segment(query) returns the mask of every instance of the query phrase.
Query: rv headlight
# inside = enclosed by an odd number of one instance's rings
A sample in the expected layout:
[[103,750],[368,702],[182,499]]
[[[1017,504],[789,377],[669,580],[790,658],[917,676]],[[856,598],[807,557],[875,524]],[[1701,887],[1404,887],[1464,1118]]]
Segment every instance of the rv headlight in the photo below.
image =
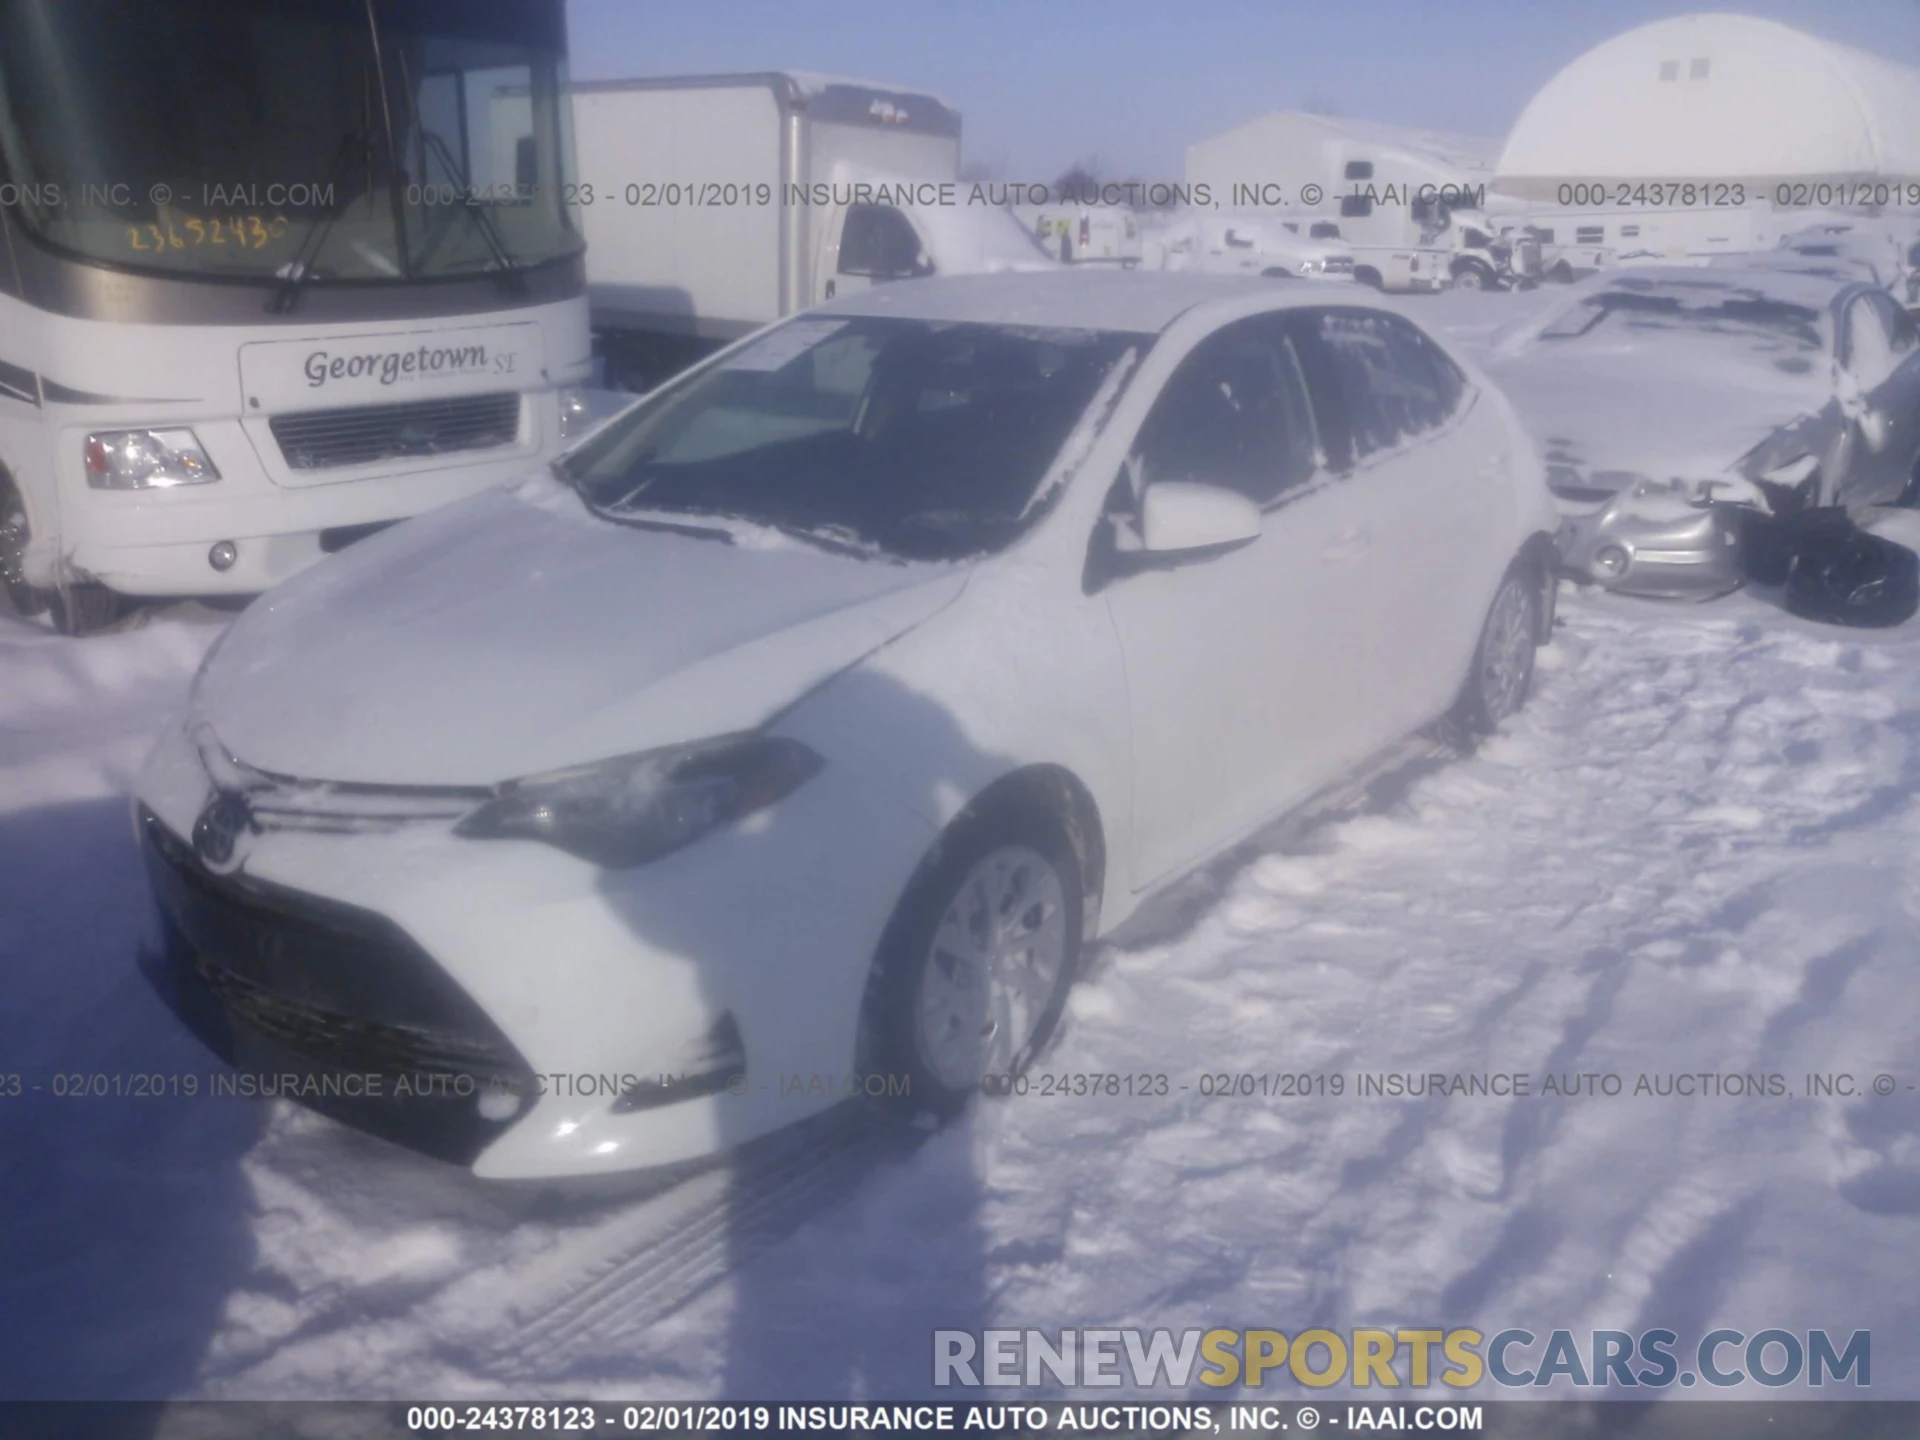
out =
[[722,825],[776,803],[809,779],[824,764],[818,755],[797,741],[753,735],[738,735],[650,751],[509,782],[454,828],[457,835],[477,839],[516,838],[539,840],[606,868],[639,866],[683,847]]
[[84,443],[84,459],[88,482],[92,488],[130,490],[167,488],[218,481],[221,475],[205,453],[192,430],[184,429],[107,431],[88,435]]
[[584,387],[570,386],[558,390],[559,427],[561,440],[569,440],[583,433],[591,424],[591,412]]

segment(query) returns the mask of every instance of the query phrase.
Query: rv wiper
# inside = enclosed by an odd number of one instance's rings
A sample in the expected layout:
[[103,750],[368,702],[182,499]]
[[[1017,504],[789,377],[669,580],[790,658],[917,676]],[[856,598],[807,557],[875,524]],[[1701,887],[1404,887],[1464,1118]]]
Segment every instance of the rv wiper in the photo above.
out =
[[525,280],[515,259],[503,240],[493,219],[473,195],[471,181],[452,154],[445,140],[436,132],[424,130],[420,131],[423,142],[435,155],[458,186],[462,199],[460,207],[473,221],[504,285],[513,293],[525,293]]
[[346,178],[356,153],[367,161],[370,181],[372,165],[371,142],[365,132],[349,130],[342,135],[340,147],[329,180],[329,191],[339,191],[330,206],[310,222],[293,259],[280,273],[281,283],[270,297],[267,308],[270,313],[281,314],[290,312],[298,303],[302,290],[313,274],[312,265],[337,220],[357,196],[346,188]]

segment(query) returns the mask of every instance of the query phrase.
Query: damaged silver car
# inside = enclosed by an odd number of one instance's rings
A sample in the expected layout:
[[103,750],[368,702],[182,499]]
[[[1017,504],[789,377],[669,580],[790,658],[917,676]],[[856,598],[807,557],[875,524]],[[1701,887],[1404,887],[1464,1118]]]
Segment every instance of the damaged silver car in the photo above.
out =
[[1563,521],[1558,543],[1566,570],[1611,589],[1654,596],[1708,598],[1741,584],[1744,514],[1784,516],[1822,508],[1859,512],[1907,499],[1920,461],[1920,331],[1893,296],[1873,285],[1789,269],[1659,268],[1611,272],[1581,284],[1558,306],[1498,340],[1491,368],[1541,448]]

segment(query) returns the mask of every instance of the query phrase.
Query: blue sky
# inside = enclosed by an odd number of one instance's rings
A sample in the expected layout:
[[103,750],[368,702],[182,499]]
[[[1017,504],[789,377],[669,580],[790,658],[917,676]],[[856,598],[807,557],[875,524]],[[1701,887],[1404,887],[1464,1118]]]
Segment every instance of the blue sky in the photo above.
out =
[[[938,93],[962,110],[964,158],[997,166],[1008,180],[1051,181],[1075,159],[1098,155],[1110,172],[1178,181],[1186,144],[1272,110],[1317,104],[1351,116],[1501,137],[1532,93],[1563,65],[1600,40],[1645,21],[1713,6],[1643,0],[1106,0],[671,0],[567,0],[573,70],[580,79],[791,67],[868,78]],[[1920,66],[1920,0],[1750,0],[1737,8]]]

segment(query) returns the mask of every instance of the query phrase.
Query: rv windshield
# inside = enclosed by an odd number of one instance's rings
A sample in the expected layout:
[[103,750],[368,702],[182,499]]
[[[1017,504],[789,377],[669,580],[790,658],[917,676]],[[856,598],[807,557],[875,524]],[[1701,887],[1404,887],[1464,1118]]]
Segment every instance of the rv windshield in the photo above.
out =
[[0,0],[0,198],[26,232],[55,248],[120,267],[236,278],[371,282],[446,277],[528,266],[571,254],[581,246],[564,202],[571,161],[564,105],[564,25],[557,0]]

